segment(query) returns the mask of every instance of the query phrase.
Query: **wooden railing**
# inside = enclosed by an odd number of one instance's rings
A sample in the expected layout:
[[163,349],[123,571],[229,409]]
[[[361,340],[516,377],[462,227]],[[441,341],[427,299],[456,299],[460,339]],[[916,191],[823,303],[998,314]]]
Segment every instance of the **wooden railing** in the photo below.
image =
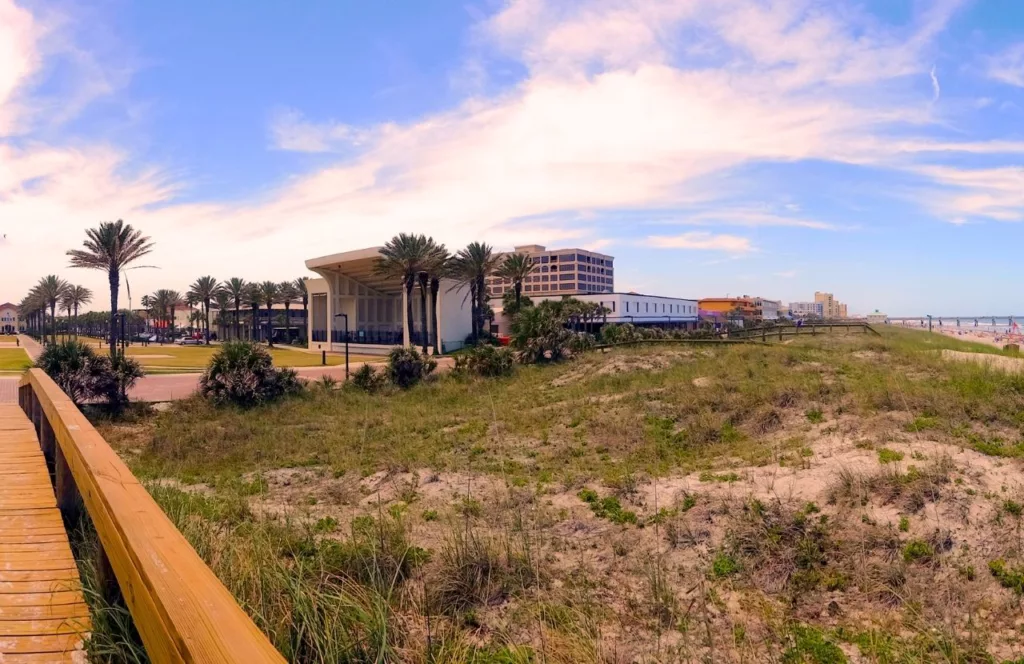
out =
[[84,506],[94,525],[103,551],[98,570],[108,570],[107,584],[116,584],[127,605],[150,659],[156,663],[232,663],[243,664],[284,663],[284,659],[240,606],[108,444],[58,386],[40,368],[27,371],[19,385],[19,403],[35,425],[45,455],[54,470],[55,489],[58,505],[68,522],[74,523]]
[[865,333],[872,333],[880,336],[879,332],[863,321],[844,321],[840,322],[807,323],[801,326],[789,325],[760,326],[756,327],[735,329],[728,332],[728,338],[737,339],[748,339],[759,338],[764,341],[774,338],[780,339],[784,336],[807,335],[816,335],[823,332],[832,332],[836,330],[847,330],[852,329],[861,330]]

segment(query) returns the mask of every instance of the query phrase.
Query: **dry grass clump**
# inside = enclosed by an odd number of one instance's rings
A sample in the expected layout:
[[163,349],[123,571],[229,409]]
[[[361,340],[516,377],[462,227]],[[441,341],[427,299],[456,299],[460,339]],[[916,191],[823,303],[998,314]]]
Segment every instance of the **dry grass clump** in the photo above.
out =
[[905,472],[895,465],[886,464],[875,474],[865,474],[843,469],[829,490],[828,498],[830,503],[844,502],[848,504],[866,505],[875,497],[883,504],[896,504],[904,511],[912,513],[919,512],[925,505],[939,501],[944,486],[949,484],[954,466],[951,458],[946,454],[921,468],[910,464]]

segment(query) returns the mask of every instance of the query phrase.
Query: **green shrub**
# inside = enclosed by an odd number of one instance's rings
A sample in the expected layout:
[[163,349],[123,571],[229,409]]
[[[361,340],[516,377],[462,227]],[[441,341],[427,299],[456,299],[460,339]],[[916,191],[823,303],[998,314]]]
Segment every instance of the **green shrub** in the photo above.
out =
[[1012,590],[1018,595],[1024,595],[1024,568],[1018,567],[1009,567],[1004,560],[999,559],[989,562],[989,568],[991,573],[999,582],[1004,587]]
[[454,372],[462,374],[468,374],[486,377],[496,377],[512,375],[514,368],[514,355],[510,348],[490,345],[479,345],[470,348],[464,353],[455,356],[455,363]]
[[596,517],[600,518],[604,518],[614,523],[619,524],[631,523],[636,524],[638,521],[637,516],[634,512],[622,509],[621,505],[617,498],[613,497],[608,497],[601,499],[595,491],[588,489],[584,489],[579,492],[578,497],[589,505]]
[[900,461],[904,458],[904,454],[888,448],[882,448],[878,450],[879,463],[886,464]]
[[824,421],[824,416],[823,412],[819,409],[812,409],[805,412],[807,420],[816,424]]
[[915,539],[908,542],[903,549],[903,557],[906,562],[924,562],[929,560],[935,555],[935,551],[932,545],[922,540]]
[[128,403],[127,393],[144,373],[139,362],[118,354],[114,358],[96,353],[93,348],[77,340],[68,340],[47,346],[36,362],[36,366],[44,370],[71,399],[76,405],[93,399],[104,398],[112,409],[119,410]]
[[394,348],[388,355],[387,376],[391,383],[403,389],[407,389],[419,383],[436,369],[437,363],[431,356],[423,355],[413,347]]
[[711,573],[716,578],[725,578],[739,572],[739,564],[733,556],[723,551],[719,551],[712,560]]
[[899,521],[899,530],[902,532],[908,532],[910,524],[909,520],[906,516],[902,516]]
[[369,363],[365,363],[352,374],[352,383],[354,387],[372,393],[379,391],[387,383],[387,378],[385,374],[377,369]]
[[826,638],[820,630],[811,626],[797,625],[792,628],[793,645],[782,654],[782,664],[846,664],[848,659],[842,650],[834,643]]
[[232,404],[244,407],[250,407],[269,402],[286,395],[300,393],[303,387],[296,373],[289,369],[276,369],[273,365],[271,356],[268,351],[256,344],[248,342],[231,342],[223,345],[214,355],[208,367],[200,379],[200,394],[218,405]]

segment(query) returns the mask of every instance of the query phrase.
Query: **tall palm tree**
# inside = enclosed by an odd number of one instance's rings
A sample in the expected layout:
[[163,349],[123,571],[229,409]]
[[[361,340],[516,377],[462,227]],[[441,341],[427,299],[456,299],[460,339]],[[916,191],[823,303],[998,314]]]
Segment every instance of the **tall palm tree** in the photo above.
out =
[[309,294],[307,282],[305,278],[298,278],[293,283],[301,299],[303,308],[304,319],[306,322],[307,330],[303,330],[302,334],[307,345],[309,342],[307,331],[309,326],[309,313],[308,309],[309,305]]
[[109,343],[111,356],[116,355],[117,335],[118,298],[121,271],[129,264],[150,253],[153,247],[152,240],[121,220],[114,222],[102,222],[99,227],[86,230],[87,239],[83,242],[84,249],[67,251],[72,267],[102,270],[107,272],[110,291]]
[[515,302],[516,310],[520,307],[523,284],[534,267],[528,254],[514,253],[505,256],[497,270],[495,275],[505,279],[509,279],[512,283],[514,288]]
[[410,343],[412,342],[413,320],[412,294],[420,274],[424,269],[430,255],[428,239],[423,235],[401,233],[390,240],[380,250],[381,255],[376,262],[374,270],[380,275],[400,279],[406,295],[405,321],[410,333]]
[[241,304],[244,299],[247,282],[243,279],[235,277],[224,282],[223,287],[229,294],[234,304],[234,323],[236,340],[240,339],[241,335],[240,320],[239,322]]
[[[438,314],[437,300],[440,289],[440,280],[448,275],[450,269],[451,257],[444,244],[435,244],[425,265],[425,273],[429,286],[430,293],[429,304],[429,314],[434,332],[433,339],[433,347],[435,355],[439,355],[441,351],[440,336],[440,328]],[[425,286],[421,280],[421,291]]]
[[222,287],[217,289],[214,298],[218,311],[218,324],[219,340],[224,341],[227,335],[228,320],[227,316],[232,303],[232,298],[230,293]]
[[210,339],[210,332],[209,328],[210,318],[210,303],[216,295],[219,288],[218,280],[211,276],[204,276],[199,278],[190,286],[189,295],[195,299],[200,303],[202,307],[203,321],[205,333],[205,342],[208,346]]
[[279,300],[284,306],[285,314],[287,342],[291,343],[291,329],[290,306],[301,296],[294,282],[290,281],[285,281],[278,285]]
[[37,285],[38,292],[43,301],[50,311],[51,322],[52,326],[51,331],[51,341],[56,344],[56,312],[57,306],[64,296],[69,285],[66,281],[54,275],[48,275],[40,280]]
[[498,258],[493,253],[493,248],[485,243],[474,242],[458,252],[453,260],[453,272],[459,283],[456,288],[460,289],[468,286],[470,292],[472,319],[472,334],[474,339],[479,339],[482,335],[484,323],[484,316],[487,306],[486,277],[494,271],[498,263]]
[[175,332],[176,322],[176,309],[185,304],[182,296],[178,291],[168,290],[165,293],[167,303],[169,336],[173,338]]
[[280,301],[280,293],[278,284],[271,281],[264,281],[259,286],[259,290],[261,301],[266,305],[268,318],[267,335],[267,342],[269,346],[273,347],[273,306]]
[[261,289],[258,284],[250,283],[245,286],[243,293],[243,299],[250,305],[252,312],[252,341],[259,341],[259,312],[262,299]]
[[70,319],[73,312],[75,333],[76,339],[79,333],[78,324],[79,309],[91,303],[93,296],[92,290],[79,285],[70,285],[67,290],[62,301],[63,308],[67,310]]
[[191,335],[194,330],[194,308],[197,303],[197,301],[190,292],[186,292],[184,300],[184,304],[189,307],[189,314],[188,318],[189,326],[189,334]]

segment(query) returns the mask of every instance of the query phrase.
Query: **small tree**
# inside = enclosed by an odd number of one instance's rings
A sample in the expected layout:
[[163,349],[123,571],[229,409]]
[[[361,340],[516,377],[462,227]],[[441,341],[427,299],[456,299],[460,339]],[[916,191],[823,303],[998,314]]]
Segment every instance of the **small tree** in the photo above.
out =
[[304,389],[295,371],[288,369],[275,369],[269,352],[257,344],[250,342],[230,342],[222,345],[212,359],[207,369],[200,378],[200,394],[219,405],[232,404],[245,408],[267,403],[286,395],[299,393]]

